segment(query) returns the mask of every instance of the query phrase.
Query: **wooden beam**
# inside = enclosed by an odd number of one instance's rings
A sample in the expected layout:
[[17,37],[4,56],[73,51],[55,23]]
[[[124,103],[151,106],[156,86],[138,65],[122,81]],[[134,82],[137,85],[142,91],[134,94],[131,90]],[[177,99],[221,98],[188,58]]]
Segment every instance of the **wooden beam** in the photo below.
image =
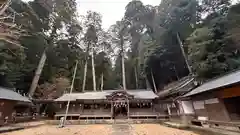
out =
[[157,89],[154,77],[151,69],[151,75],[152,81],[154,88],[154,92],[157,93]]
[[3,2],[3,5],[0,10],[0,16],[4,14],[4,13],[7,9],[11,3],[11,0],[6,0],[4,4]]

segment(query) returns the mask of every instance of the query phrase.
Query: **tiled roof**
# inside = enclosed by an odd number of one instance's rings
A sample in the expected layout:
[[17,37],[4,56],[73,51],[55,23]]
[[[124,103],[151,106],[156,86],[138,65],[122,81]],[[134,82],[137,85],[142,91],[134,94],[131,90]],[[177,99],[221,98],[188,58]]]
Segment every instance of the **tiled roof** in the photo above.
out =
[[188,76],[186,77],[185,77],[177,81],[170,84],[161,91],[159,91],[157,95],[160,97],[158,98],[164,98],[168,96],[172,96],[171,95],[179,93],[180,95],[180,93],[184,93],[189,92],[193,87],[194,89],[194,82],[195,80],[193,76]]
[[6,88],[0,87],[0,99],[14,100],[17,101],[27,102],[31,102],[28,98],[23,96],[16,92],[15,92],[12,90]]
[[[166,90],[160,91],[158,94],[159,98],[165,98],[171,96],[171,98],[175,97],[177,95],[181,95],[186,93],[192,90],[195,87],[194,80],[195,82],[194,78],[190,78],[192,79],[189,79],[185,81],[178,84],[172,88],[170,88]],[[176,94],[175,96],[173,95]]]
[[229,86],[230,85],[235,84],[240,82],[240,70],[236,70],[238,71],[233,72],[218,78],[214,79],[212,79],[212,80],[205,83],[194,89],[185,95],[183,96],[185,97],[194,95],[205,92],[216,89],[223,87]]
[[[71,100],[69,101],[74,101],[78,99],[106,99],[107,94],[108,95],[111,95],[112,93],[118,91],[122,91],[120,90],[104,90],[106,91],[92,92],[79,93],[65,94],[54,101],[66,101]],[[150,90],[127,90],[127,93],[134,96],[134,98],[139,99],[153,99],[157,97],[157,95]]]

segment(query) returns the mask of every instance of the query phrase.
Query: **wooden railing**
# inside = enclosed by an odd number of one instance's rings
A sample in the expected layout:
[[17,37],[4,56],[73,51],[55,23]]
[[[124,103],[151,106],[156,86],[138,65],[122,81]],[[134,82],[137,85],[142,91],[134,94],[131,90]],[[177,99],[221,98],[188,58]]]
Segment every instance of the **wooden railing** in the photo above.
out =
[[[101,109],[97,110],[91,109],[84,109],[86,110],[77,111],[73,111],[69,110],[68,115],[73,115],[75,116],[80,115],[78,116],[83,115],[110,115],[111,111],[110,109]],[[64,116],[66,112],[64,111],[58,111],[60,112],[56,112],[56,116]]]

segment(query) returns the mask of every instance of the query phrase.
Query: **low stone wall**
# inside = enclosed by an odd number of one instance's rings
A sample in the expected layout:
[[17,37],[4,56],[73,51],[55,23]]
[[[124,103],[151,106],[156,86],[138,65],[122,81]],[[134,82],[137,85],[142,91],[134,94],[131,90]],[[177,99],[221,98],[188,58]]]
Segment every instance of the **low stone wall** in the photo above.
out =
[[196,120],[192,120],[193,125],[196,125],[200,127],[212,128],[226,130],[237,132],[239,132],[240,134],[240,122],[234,122],[218,121],[210,121],[212,120],[206,121]]
[[[137,120],[131,119],[120,119],[116,120],[112,119],[114,120],[67,120],[66,123],[68,125],[78,125],[95,124],[122,124],[124,123],[135,124],[152,123],[160,123],[167,120],[162,119],[164,120],[156,119],[135,119]],[[60,123],[60,121],[58,120],[49,120],[45,121],[46,124],[55,125],[59,125]]]

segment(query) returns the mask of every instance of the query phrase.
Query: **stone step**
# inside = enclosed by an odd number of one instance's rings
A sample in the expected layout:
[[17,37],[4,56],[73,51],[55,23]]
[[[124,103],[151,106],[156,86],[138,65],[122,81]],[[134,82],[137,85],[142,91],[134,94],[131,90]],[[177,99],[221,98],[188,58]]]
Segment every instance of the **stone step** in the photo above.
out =
[[127,119],[115,119],[114,122],[116,124],[120,124],[133,123],[133,120]]

